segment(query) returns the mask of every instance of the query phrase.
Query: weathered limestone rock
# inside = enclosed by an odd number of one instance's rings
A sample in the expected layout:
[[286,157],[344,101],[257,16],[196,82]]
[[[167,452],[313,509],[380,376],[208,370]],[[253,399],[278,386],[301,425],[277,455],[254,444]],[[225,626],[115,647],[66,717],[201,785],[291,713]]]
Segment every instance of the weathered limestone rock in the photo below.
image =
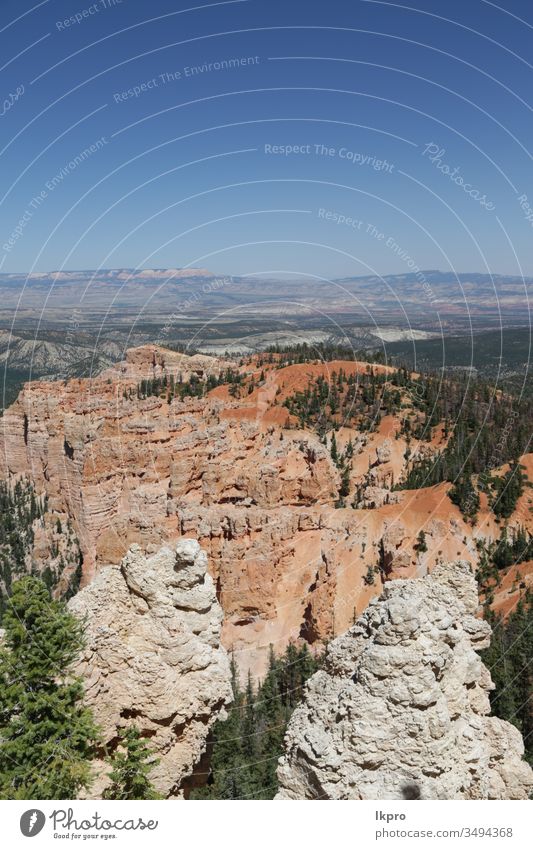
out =
[[398,493],[392,492],[388,488],[376,486],[368,485],[364,487],[361,500],[357,506],[367,509],[375,509],[387,504],[395,504],[399,502],[399,498]]
[[421,579],[391,581],[350,630],[330,644],[325,667],[310,679],[304,700],[292,716],[285,739],[285,753],[278,770],[280,784],[279,799],[527,799],[533,784],[533,771],[522,759],[524,748],[520,732],[510,724],[490,715],[488,692],[493,687],[489,672],[476,652],[490,643],[489,624],[476,618],[477,594],[473,573],[467,561],[438,565],[430,576]]
[[[205,749],[208,732],[214,721],[224,715],[224,707],[232,701],[228,656],[220,644],[222,611],[217,601],[212,580],[207,573],[207,556],[196,541],[184,538],[174,548],[164,547],[151,556],[145,556],[138,545],[132,545],[120,566],[102,567],[92,583],[69,602],[70,610],[86,620],[87,647],[74,672],[84,677],[87,703],[92,707],[106,744],[112,749],[122,728],[134,723],[150,743],[161,762],[152,771],[153,783],[163,796],[179,796],[182,780],[190,775]],[[99,762],[94,770],[97,778],[91,792],[93,798],[99,798],[107,782],[105,765]]]
[[377,458],[376,462],[379,464],[389,463],[391,459],[392,453],[392,444],[390,439],[386,439],[382,444],[376,447],[376,454]]
[[137,348],[129,349],[126,353],[125,361],[114,365],[102,373],[102,378],[123,379],[129,377],[138,378],[140,374],[147,378],[156,378],[164,375],[178,377],[187,382],[193,374],[197,375],[201,380],[205,380],[208,375],[218,376],[222,370],[233,365],[231,361],[200,354],[187,355],[151,344],[147,344]]

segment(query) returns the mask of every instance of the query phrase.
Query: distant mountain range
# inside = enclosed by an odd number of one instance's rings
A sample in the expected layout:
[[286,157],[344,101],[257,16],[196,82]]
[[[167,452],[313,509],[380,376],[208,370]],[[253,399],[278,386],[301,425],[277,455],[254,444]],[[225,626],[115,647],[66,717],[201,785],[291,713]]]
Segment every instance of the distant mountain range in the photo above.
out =
[[86,320],[92,315],[107,314],[116,321],[134,315],[144,318],[173,314],[185,320],[216,316],[228,310],[242,317],[299,317],[349,317],[369,323],[383,321],[438,324],[443,321],[494,320],[501,315],[523,322],[528,321],[528,296],[532,291],[533,278],[475,273],[455,273],[430,270],[398,275],[349,277],[327,280],[304,276],[280,280],[259,275],[246,277],[217,275],[205,269],[127,269],[123,268],[24,274],[0,274],[0,317],[4,322],[15,308],[22,317],[43,312],[44,318],[54,316],[63,323],[76,319],[76,310]]
[[[93,375],[122,357],[126,348],[147,343],[217,354],[246,354],[275,345],[335,343],[357,350],[382,350],[385,356],[429,368],[474,368],[488,378],[504,376],[520,387],[527,374],[529,359],[529,296],[533,291],[533,278],[475,273],[457,274],[432,270],[398,275],[350,277],[328,280],[300,276],[283,279],[217,275],[205,269],[119,269],[0,274],[0,409],[12,401],[25,380]],[[508,331],[503,346],[499,336],[502,327]],[[469,342],[473,332],[476,336],[475,347]],[[446,352],[441,339],[446,337]]]

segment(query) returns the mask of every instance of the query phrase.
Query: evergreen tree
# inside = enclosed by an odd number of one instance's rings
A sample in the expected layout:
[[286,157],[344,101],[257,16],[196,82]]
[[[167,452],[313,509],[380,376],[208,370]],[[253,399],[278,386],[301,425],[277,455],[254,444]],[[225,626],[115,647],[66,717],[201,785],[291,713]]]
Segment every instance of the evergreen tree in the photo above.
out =
[[506,620],[494,614],[486,605],[485,616],[493,628],[490,647],[481,653],[483,661],[488,667],[496,688],[490,694],[491,707],[494,714],[514,724],[520,731],[524,740],[526,758],[533,766],[533,714],[531,701],[533,684],[533,672],[531,668],[531,659],[533,651],[533,596],[528,591]]
[[420,554],[428,551],[428,548],[426,540],[426,536],[424,530],[421,530],[418,535],[417,542],[414,546],[415,550],[417,550]]
[[249,670],[248,676],[241,714],[242,746],[242,753],[245,760],[253,764],[260,756],[256,723],[256,711],[255,696],[251,673]]
[[339,458],[335,432],[333,432],[331,442],[330,450],[330,454],[331,458],[336,465],[338,464]]
[[191,791],[191,799],[236,799],[243,798],[247,795],[248,789],[243,775],[242,732],[242,721],[244,697],[241,689],[235,660],[232,655],[230,664],[233,702],[228,711],[227,720],[217,722],[212,733],[212,738],[208,746],[211,754],[211,770],[206,786]]
[[81,680],[71,676],[70,669],[83,646],[83,630],[81,624],[67,609],[64,602],[53,601],[44,583],[35,577],[25,577],[15,583],[4,617],[5,639],[0,654],[0,797],[7,799],[74,799],[80,790],[88,788],[90,781],[90,762],[98,736],[91,712],[82,704],[83,688]]
[[271,645],[270,649],[268,670],[265,678],[258,692],[257,712],[261,736],[263,758],[260,765],[260,773],[259,780],[264,799],[273,798],[278,789],[276,772],[278,758],[281,752],[286,723],[280,692],[280,675],[281,669]]
[[119,743],[120,747],[112,755],[109,760],[112,767],[110,774],[111,784],[104,792],[104,799],[121,800],[151,800],[160,798],[150,781],[149,774],[158,761],[152,757],[150,748],[135,726],[129,726],[121,736]]
[[342,499],[348,496],[350,492],[350,470],[348,466],[345,466],[342,472],[341,477],[341,482],[339,490],[339,497]]
[[366,573],[363,579],[365,584],[370,586],[375,584],[375,573],[376,571],[374,565],[369,565]]
[[480,505],[479,496],[472,482],[470,475],[466,473],[460,476],[448,493],[450,500],[459,507],[465,518],[470,518],[474,520]]
[[40,499],[36,498],[33,485],[26,481],[17,480],[15,487],[4,481],[0,481],[0,621],[4,612],[13,582],[27,572],[29,556],[33,548],[34,538],[33,521],[41,517],[45,509]]
[[228,719],[216,723],[209,746],[211,753],[211,770],[206,786],[191,790],[191,799],[272,799],[278,790],[276,770],[288,721],[293,710],[301,698],[304,683],[318,668],[319,660],[312,656],[306,643],[299,649],[291,643],[282,657],[276,657],[270,646],[268,669],[264,680],[255,689],[250,674],[244,693],[240,688],[235,664],[233,658],[231,664],[234,701],[228,712]]
[[513,463],[507,473],[501,478],[497,478],[493,479],[493,485],[496,492],[496,497],[493,506],[493,511],[496,516],[503,518],[509,518],[514,511],[518,500],[522,493],[524,488],[524,476],[522,472],[522,466],[518,463]]

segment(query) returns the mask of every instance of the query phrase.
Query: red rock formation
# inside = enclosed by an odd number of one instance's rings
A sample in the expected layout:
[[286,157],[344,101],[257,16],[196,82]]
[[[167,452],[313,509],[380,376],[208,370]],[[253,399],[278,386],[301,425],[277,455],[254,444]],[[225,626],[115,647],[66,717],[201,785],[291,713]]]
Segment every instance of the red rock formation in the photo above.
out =
[[[135,391],[140,380],[173,375],[187,381],[193,373],[202,381],[234,364],[204,356],[189,357],[152,346],[127,351],[126,361],[94,378],[27,385],[3,417],[0,436],[0,476],[29,472],[38,490],[47,492],[50,508],[71,517],[83,552],[85,585],[101,564],[118,563],[131,543],[139,543],[148,551],[184,536],[196,538],[208,554],[210,566],[225,613],[223,643],[234,650],[242,666],[260,670],[270,642],[281,651],[289,639],[303,637],[311,643],[344,632],[380,589],[384,578],[422,576],[438,562],[460,558],[476,562],[475,534],[497,538],[500,530],[488,510],[482,511],[475,532],[448,499],[448,484],[411,492],[389,492],[404,470],[406,445],[394,416],[384,417],[376,432],[361,434],[345,426],[337,434],[340,449],[351,439],[354,445],[352,488],[362,484],[366,503],[375,502],[377,509],[335,509],[340,479],[328,449],[311,430],[300,430],[281,401],[319,373],[327,376],[341,364],[303,365],[267,369],[264,382],[254,364],[241,367],[254,376],[253,389],[241,399],[233,398],[224,384],[201,398],[172,399],[152,397],[139,401]],[[425,530],[428,552],[418,553],[414,547],[421,528]],[[365,363],[341,363],[347,374],[367,370]]]

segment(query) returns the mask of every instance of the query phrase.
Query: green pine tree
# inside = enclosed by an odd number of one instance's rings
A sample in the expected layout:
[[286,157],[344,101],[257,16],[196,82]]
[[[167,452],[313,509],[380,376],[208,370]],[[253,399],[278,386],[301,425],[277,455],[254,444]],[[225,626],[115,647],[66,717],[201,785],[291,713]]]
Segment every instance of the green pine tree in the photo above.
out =
[[423,529],[418,533],[417,542],[414,546],[414,549],[420,553],[424,553],[428,551],[428,548],[426,540],[426,535]]
[[455,482],[452,488],[448,491],[448,495],[451,501],[458,506],[465,518],[475,520],[476,515],[480,505],[480,501],[479,496],[472,482],[470,474],[464,472]]
[[129,726],[121,736],[119,743],[120,747],[111,756],[109,760],[112,767],[110,774],[111,784],[104,792],[104,799],[121,800],[151,800],[160,798],[150,781],[149,774],[159,760],[153,758],[150,748],[135,726]]
[[190,799],[238,799],[246,796],[247,790],[243,768],[242,739],[243,741],[242,725],[244,696],[240,687],[238,672],[233,654],[230,663],[232,688],[234,700],[228,711],[227,719],[216,723],[212,733],[212,738],[208,746],[211,754],[210,773],[208,777],[206,786],[192,789]]
[[521,465],[516,462],[511,464],[509,471],[501,478],[495,478],[493,484],[496,491],[496,497],[493,504],[493,511],[495,515],[501,518],[510,518],[516,507],[517,502],[523,491],[525,478],[523,474]]
[[333,432],[331,442],[330,450],[330,454],[331,458],[336,465],[338,464],[339,460],[338,450],[337,445],[336,439],[335,432]]
[[90,785],[90,761],[99,736],[91,712],[83,704],[83,688],[81,680],[72,676],[70,670],[83,646],[83,627],[61,601],[53,601],[44,583],[35,577],[25,577],[15,583],[4,617],[5,639],[0,654],[0,796],[5,799],[71,799]]
[[341,477],[341,482],[339,490],[339,498],[342,499],[350,495],[350,470],[348,466],[345,466],[342,472]]
[[529,763],[533,765],[533,716],[531,705],[533,686],[533,675],[531,669],[531,658],[533,650],[533,596],[527,591],[513,612],[504,620],[489,609],[485,608],[485,617],[492,627],[493,631],[490,647],[481,652],[482,659],[490,671],[495,687],[490,696],[492,711],[495,715],[512,723],[520,730],[525,743],[525,756]]
[[190,799],[272,799],[278,790],[276,771],[287,723],[294,708],[301,699],[304,683],[319,667],[320,661],[311,654],[305,642],[299,650],[292,642],[281,657],[276,657],[271,645],[270,650],[268,668],[265,679],[256,689],[249,674],[244,693],[240,688],[234,659],[231,663],[234,699],[233,705],[228,709],[228,719],[216,723],[210,744],[210,773],[205,787],[191,789]]
[[270,646],[269,663],[267,674],[258,691],[257,708],[263,754],[260,773],[260,784],[262,792],[262,798],[272,799],[277,791],[277,762],[282,750],[282,744],[288,717],[283,706],[280,690],[280,680],[281,664],[276,658],[272,646]]

